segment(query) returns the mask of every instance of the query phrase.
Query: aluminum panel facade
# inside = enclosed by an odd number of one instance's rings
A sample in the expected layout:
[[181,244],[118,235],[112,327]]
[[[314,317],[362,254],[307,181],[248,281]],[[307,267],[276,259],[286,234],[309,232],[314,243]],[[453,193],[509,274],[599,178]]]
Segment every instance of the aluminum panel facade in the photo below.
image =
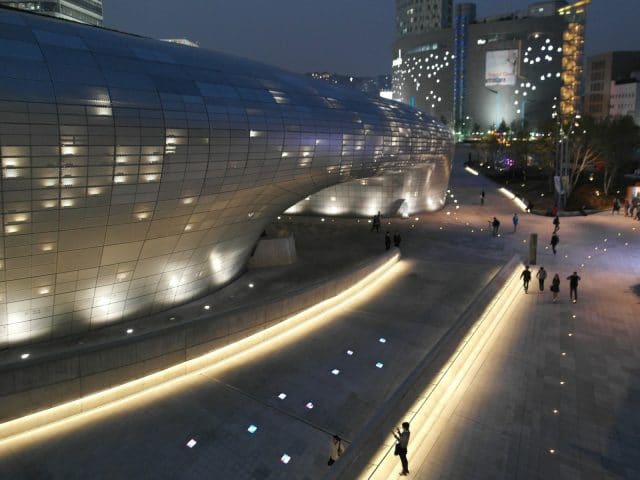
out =
[[442,157],[438,167],[447,174],[434,177],[447,188],[452,139],[445,126],[417,110],[250,61],[216,53],[0,8],[0,150],[2,173],[0,194],[3,231],[0,246],[0,347],[74,334],[124,319],[166,309],[224,285],[240,273],[266,224],[296,202],[333,184],[409,169]]

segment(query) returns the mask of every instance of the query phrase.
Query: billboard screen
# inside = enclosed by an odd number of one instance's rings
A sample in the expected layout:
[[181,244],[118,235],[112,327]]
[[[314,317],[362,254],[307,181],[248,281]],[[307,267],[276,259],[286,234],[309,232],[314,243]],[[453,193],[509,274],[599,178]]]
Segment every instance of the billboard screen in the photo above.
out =
[[515,49],[505,50],[487,51],[486,55],[485,86],[492,86],[505,85],[512,86],[516,84],[517,69],[518,63],[518,50]]

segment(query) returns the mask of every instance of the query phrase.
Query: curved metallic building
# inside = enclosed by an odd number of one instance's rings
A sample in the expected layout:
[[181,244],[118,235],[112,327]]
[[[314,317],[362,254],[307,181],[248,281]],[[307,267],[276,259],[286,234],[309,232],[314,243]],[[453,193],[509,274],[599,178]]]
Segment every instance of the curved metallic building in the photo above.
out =
[[3,228],[0,267],[0,347],[63,336],[127,318],[158,311],[222,286],[241,272],[264,226],[282,211],[311,194],[336,183],[398,171],[429,163],[439,172],[434,190],[443,199],[450,166],[452,140],[447,128],[421,112],[401,105],[371,98],[261,64],[211,52],[0,8],[0,152],[2,163],[1,206]]

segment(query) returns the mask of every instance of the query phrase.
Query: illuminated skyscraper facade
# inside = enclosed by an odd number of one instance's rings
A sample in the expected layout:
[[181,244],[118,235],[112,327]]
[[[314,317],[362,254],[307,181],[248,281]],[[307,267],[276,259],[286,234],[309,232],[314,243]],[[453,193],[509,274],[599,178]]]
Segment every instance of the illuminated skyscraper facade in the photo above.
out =
[[36,13],[48,15],[58,18],[99,26],[103,26],[103,15],[102,0],[38,0],[28,1],[0,0],[0,5],[4,5]]
[[399,37],[417,35],[422,33],[450,27],[452,22],[452,8],[453,0],[396,0],[396,32]]

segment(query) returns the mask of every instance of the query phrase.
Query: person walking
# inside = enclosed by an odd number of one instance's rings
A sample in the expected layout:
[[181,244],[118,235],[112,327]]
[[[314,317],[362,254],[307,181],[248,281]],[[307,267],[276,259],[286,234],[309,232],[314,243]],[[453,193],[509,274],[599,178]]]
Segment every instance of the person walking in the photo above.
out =
[[542,292],[544,291],[544,286],[545,280],[547,277],[547,271],[543,268],[545,267],[540,267],[539,271],[537,272],[536,277],[538,279],[539,285],[539,291]]
[[493,217],[493,220],[489,222],[491,224],[492,228],[492,232],[493,236],[497,236],[498,234],[499,229],[500,225],[500,221],[495,217]]
[[619,214],[620,212],[620,208],[621,206],[619,201],[618,198],[615,198],[613,202],[612,213],[612,214],[617,213]]
[[556,273],[552,279],[552,283],[550,289],[552,293],[552,298],[553,302],[556,302],[558,297],[560,284],[560,279],[558,274]]
[[625,199],[624,207],[625,211],[625,217],[629,216],[629,213],[631,205],[628,199]]
[[408,444],[410,436],[409,426],[410,426],[409,422],[402,422],[402,433],[398,427],[395,432],[392,432],[397,442],[394,453],[400,457],[402,468],[400,475],[405,476],[409,474],[407,455],[408,448]]
[[387,251],[390,249],[391,245],[391,238],[389,234],[389,231],[386,231],[385,236],[385,247]]
[[379,232],[380,224],[381,224],[380,215],[380,211],[375,215],[373,217],[372,222],[372,226],[371,231],[374,231]]
[[581,277],[577,275],[577,272],[572,272],[574,273],[566,278],[570,281],[570,299],[575,303],[577,302],[578,294],[577,295],[578,284],[581,278]]
[[334,464],[337,461],[344,451],[344,448],[341,442],[341,438],[337,435],[333,435],[330,445],[329,461],[326,463],[330,466]]
[[401,243],[401,236],[398,231],[395,231],[393,237],[393,242],[395,247],[399,248]]
[[551,247],[552,245],[552,249],[554,256],[557,253],[556,248],[559,242],[559,237],[555,231],[553,232],[550,242]]
[[485,191],[483,188],[481,192],[481,197],[480,202],[481,206],[484,206],[485,198]]
[[514,228],[513,230],[514,234],[516,232],[519,221],[518,214],[516,213],[515,212],[512,219]]
[[523,280],[523,286],[525,293],[528,293],[528,289],[529,283],[531,279],[531,273],[529,265],[526,265],[524,270],[522,272],[520,278],[524,279]]
[[559,217],[560,216],[556,215],[553,220],[554,229],[553,233],[557,233],[559,231],[560,227],[560,222]]

